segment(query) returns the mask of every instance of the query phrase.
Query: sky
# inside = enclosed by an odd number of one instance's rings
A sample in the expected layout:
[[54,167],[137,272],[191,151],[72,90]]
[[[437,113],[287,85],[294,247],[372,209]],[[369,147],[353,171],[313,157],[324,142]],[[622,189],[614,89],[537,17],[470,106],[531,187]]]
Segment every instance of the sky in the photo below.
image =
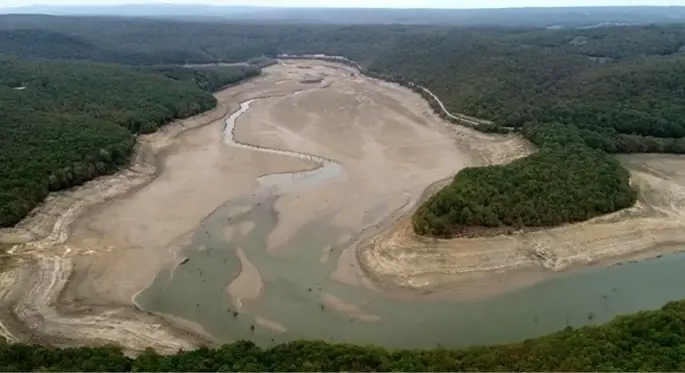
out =
[[67,0],[0,0],[0,7],[10,7],[40,4],[45,5],[109,5],[127,3],[151,3],[155,2],[195,4],[230,5],[278,6],[313,7],[370,7],[393,8],[486,8],[554,6],[607,6],[630,5],[676,5],[685,6],[685,0],[199,0]]

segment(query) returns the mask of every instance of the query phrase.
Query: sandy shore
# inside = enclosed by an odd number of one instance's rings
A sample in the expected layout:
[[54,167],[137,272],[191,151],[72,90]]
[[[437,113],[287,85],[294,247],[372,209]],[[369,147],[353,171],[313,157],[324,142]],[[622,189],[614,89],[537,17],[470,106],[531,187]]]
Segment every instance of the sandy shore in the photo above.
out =
[[[442,240],[425,238],[414,234],[410,222],[410,211],[389,217],[381,228],[370,229],[365,238],[341,256],[339,269],[334,275],[342,281],[374,288],[378,285],[390,295],[402,297],[443,296],[465,298],[477,298],[529,285],[556,273],[582,268],[587,265],[613,265],[624,261],[645,259],[671,252],[682,251],[685,238],[684,228],[685,206],[685,172],[681,172],[685,164],[685,156],[662,154],[631,154],[618,157],[630,172],[632,185],[640,191],[639,200],[633,207],[577,224],[571,224],[552,229],[489,237]],[[481,134],[459,126],[443,123],[457,142],[457,146],[473,157],[472,165],[504,164],[534,152],[533,146],[523,139],[514,140],[510,137],[494,137]],[[473,123],[481,121],[458,113],[450,113],[435,95],[423,88],[437,99],[447,116]],[[434,184],[425,194],[430,194],[450,180]],[[345,65],[342,69],[353,73],[359,70]],[[357,277],[349,273],[344,268],[355,268]],[[379,83],[388,86],[398,86],[385,82]],[[374,281],[371,285],[365,275]]]
[[252,111],[239,121],[235,134],[242,141],[269,148],[292,149],[333,159],[345,166],[347,181],[290,193],[278,200],[276,207],[282,221],[269,237],[269,248],[275,252],[296,231],[317,216],[331,215],[335,225],[359,230],[365,227],[364,221],[373,206],[385,205],[386,213],[410,201],[416,201],[430,183],[454,175],[459,169],[477,164],[492,163],[491,159],[506,161],[527,153],[522,140],[512,136],[491,136],[457,126],[448,127],[434,115],[426,102],[416,94],[400,86],[352,74],[349,68],[325,62],[287,61],[305,67],[311,75],[323,74],[333,85],[325,90],[285,97],[270,98],[254,103]]

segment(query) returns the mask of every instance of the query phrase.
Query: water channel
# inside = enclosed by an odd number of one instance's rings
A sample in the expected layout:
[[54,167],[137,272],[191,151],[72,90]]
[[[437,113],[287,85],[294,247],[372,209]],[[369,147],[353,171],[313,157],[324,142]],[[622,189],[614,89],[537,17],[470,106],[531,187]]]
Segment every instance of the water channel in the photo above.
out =
[[[233,131],[236,119],[250,109],[250,100],[226,120],[225,141],[227,145],[309,159],[322,166],[309,172],[266,175],[259,179],[260,189],[250,196],[227,202],[208,217],[177,255],[188,259],[183,265],[167,268],[159,273],[152,284],[135,299],[145,309],[194,321],[219,340],[250,339],[264,346],[300,338],[375,344],[392,348],[444,346],[448,347],[516,341],[573,326],[606,322],[617,315],[658,308],[670,300],[685,299],[685,270],[685,254],[672,254],[649,260],[608,267],[598,266],[555,277],[526,288],[475,301],[425,300],[417,301],[392,299],[363,288],[344,285],[331,279],[341,252],[356,240],[360,232],[343,230],[331,224],[331,217],[323,216],[301,229],[274,254],[267,251],[266,239],[278,223],[278,213],[273,206],[279,196],[295,188],[304,188],[345,179],[344,168],[334,161],[306,154],[255,147],[235,141]],[[242,271],[237,249],[241,248],[247,258],[258,270],[263,284],[257,301],[243,300],[239,313],[226,288]],[[324,298],[334,296],[361,308],[363,312],[343,313],[325,306]],[[286,329],[278,331],[259,323],[259,319],[274,322]],[[255,222],[255,228],[244,234],[240,228],[242,222]],[[321,252],[329,244],[331,259],[322,263]],[[232,233],[228,240],[224,232],[230,227]]]

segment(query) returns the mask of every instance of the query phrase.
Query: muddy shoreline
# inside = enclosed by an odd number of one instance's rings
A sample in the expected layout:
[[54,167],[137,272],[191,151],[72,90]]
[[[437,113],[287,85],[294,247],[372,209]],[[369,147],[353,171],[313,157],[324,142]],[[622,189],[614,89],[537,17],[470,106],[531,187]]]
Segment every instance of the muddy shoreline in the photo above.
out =
[[[197,116],[169,124],[153,134],[140,136],[131,165],[115,174],[101,177],[70,190],[55,193],[14,228],[2,230],[0,238],[10,246],[12,266],[0,276],[1,302],[5,311],[0,333],[11,341],[28,341],[63,346],[73,345],[118,343],[127,351],[139,351],[150,346],[161,352],[168,353],[212,343],[212,339],[187,322],[172,321],[137,309],[128,302],[88,299],[70,294],[69,287],[86,274],[98,250],[77,250],[64,243],[69,239],[72,223],[81,217],[103,209],[113,202],[128,198],[144,189],[166,172],[165,161],[178,147],[176,139],[214,124],[236,109],[242,95],[247,91],[250,96],[269,96],[278,93],[279,89],[267,88],[250,93],[259,82],[258,78],[216,93],[219,100],[217,108]],[[96,331],[107,327],[108,322],[116,326],[106,333]],[[78,320],[83,320],[82,333],[76,327]],[[59,325],[64,322],[69,326],[63,331]],[[91,256],[76,256],[76,250]],[[38,280],[51,273],[46,282]],[[36,291],[45,294],[38,297]],[[95,328],[92,333],[86,330]],[[27,290],[32,294],[23,294]]]
[[[30,321],[40,314],[44,315],[48,308],[55,307],[51,315],[66,319],[72,317],[84,319],[90,315],[105,314],[122,328],[128,319],[137,321],[134,329],[144,330],[147,325],[168,330],[173,337],[158,335],[169,340],[161,343],[146,339],[122,344],[126,351],[139,351],[145,344],[162,351],[173,352],[179,348],[189,348],[209,344],[212,340],[188,329],[130,305],[113,302],[79,304],[65,297],[66,284],[76,282],[82,274],[73,270],[76,264],[73,259],[56,257],[42,250],[63,243],[73,221],[114,200],[124,198],[143,189],[165,171],[164,162],[167,155],[175,146],[174,139],[186,133],[204,127],[225,116],[233,109],[229,103],[219,102],[216,108],[197,116],[171,123],[153,134],[141,136],[138,140],[129,165],[115,174],[100,177],[72,189],[85,196],[78,199],[85,202],[74,211],[69,201],[71,191],[60,191],[51,196],[19,225],[32,227],[26,230],[32,233],[30,240],[24,243],[22,238],[12,238],[14,228],[5,230],[3,239],[12,243],[11,267],[2,274],[3,336],[12,341],[27,341],[58,346],[69,346],[87,341],[74,335],[68,336],[36,329],[37,325],[29,325],[40,320]],[[64,285],[56,287],[54,277],[45,286],[40,279],[44,270],[40,268],[51,264],[55,266],[53,273],[61,272],[59,267],[68,267],[60,275]],[[32,299],[23,299],[22,290],[26,288],[37,290],[44,286],[47,303],[36,305],[26,304]],[[92,338],[88,338],[87,344],[105,344],[119,341],[120,337],[98,338],[99,331],[94,331]],[[113,192],[97,198],[99,184],[105,184]],[[55,222],[41,219],[41,214],[56,217],[62,216],[68,220],[61,224],[58,217]],[[96,330],[107,326],[97,324]],[[181,340],[190,342],[176,343]],[[70,249],[66,248],[64,256]],[[20,236],[26,235],[19,231]]]
[[[311,253],[295,251],[312,246],[317,264],[335,268],[330,275],[336,283],[372,289],[380,297],[420,300],[486,297],[526,286],[560,273],[679,251],[685,237],[685,171],[685,157],[629,155],[623,159],[641,193],[637,206],[582,223],[547,230],[495,236],[444,240],[420,238],[411,232],[409,219],[416,206],[463,167],[505,163],[534,151],[526,141],[513,135],[489,135],[442,121],[419,95],[396,84],[348,74],[352,68],[330,62],[302,61],[303,69],[278,65],[265,70],[265,75],[216,94],[221,106],[211,112],[169,125],[141,140],[133,165],[115,175],[106,176],[69,191],[54,194],[15,229],[0,231],[0,240],[19,243],[10,250],[14,266],[0,275],[1,334],[9,339],[63,345],[119,343],[130,352],[150,346],[165,354],[218,342],[197,323],[162,313],[144,312],[131,304],[134,296],[154,282],[161,269],[179,264],[176,254],[224,203],[253,195],[263,176],[306,172],[320,168],[316,161],[225,146],[222,121],[244,101],[259,99],[249,116],[240,118],[233,131],[236,142],[259,148],[306,154],[341,164],[348,178],[309,189],[287,191],[270,206],[278,220],[261,243],[264,253],[256,254],[254,248],[237,246],[237,255],[249,274],[239,270],[235,286],[222,290],[226,297],[256,303],[277,284],[269,279],[268,264],[272,257],[311,259]],[[383,318],[338,295],[320,289],[327,308],[369,321]],[[319,247],[297,236],[324,221],[328,230],[338,230],[338,240]],[[257,324],[276,333],[285,333],[290,326],[265,314],[256,313]],[[259,221],[247,221],[231,228],[231,236],[245,240],[258,232]],[[320,83],[303,83],[311,74],[321,74]],[[380,212],[371,213],[376,202]],[[329,265],[329,255],[338,261]]]

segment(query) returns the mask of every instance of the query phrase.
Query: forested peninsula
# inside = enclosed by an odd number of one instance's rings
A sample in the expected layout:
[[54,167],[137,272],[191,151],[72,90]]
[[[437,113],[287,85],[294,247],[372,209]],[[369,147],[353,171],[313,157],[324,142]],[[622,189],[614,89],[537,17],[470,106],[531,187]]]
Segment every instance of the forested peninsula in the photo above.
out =
[[30,60],[15,58],[1,58],[0,63],[0,111],[3,115],[0,136],[0,226],[14,225],[25,216],[52,191],[64,189],[112,172],[127,163],[133,149],[136,135],[153,132],[163,125],[178,118],[186,118],[215,107],[216,101],[211,92],[221,87],[261,73],[258,67],[222,67],[193,70],[180,67],[160,66],[137,68],[108,64],[76,61]]
[[342,55],[356,61],[370,74],[403,84],[416,83],[433,91],[449,110],[494,122],[479,129],[501,132],[503,128],[519,132],[540,148],[534,155],[507,165],[463,170],[448,186],[425,202],[414,215],[414,229],[420,234],[444,237],[467,234],[473,229],[543,227],[584,220],[630,206],[637,198],[629,183],[629,173],[607,153],[654,152],[685,153],[685,99],[682,88],[685,84],[684,25],[675,25],[556,30],[484,28],[470,29],[442,26],[237,25],[207,22],[179,22],[159,20],[29,16],[5,16],[0,27],[0,44],[6,53],[25,57],[74,58],[127,63],[136,65],[229,62],[282,53]]

